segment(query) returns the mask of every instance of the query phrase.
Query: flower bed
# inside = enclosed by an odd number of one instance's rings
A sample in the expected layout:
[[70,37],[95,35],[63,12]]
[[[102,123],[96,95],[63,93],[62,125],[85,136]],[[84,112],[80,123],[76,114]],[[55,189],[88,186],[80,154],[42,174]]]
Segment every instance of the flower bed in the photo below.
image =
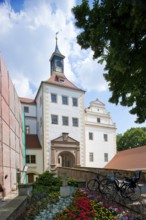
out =
[[84,190],[77,190],[75,194],[74,193],[74,198],[71,205],[63,210],[62,212],[58,213],[54,220],[75,220],[73,219],[80,220],[127,220],[132,220],[137,219],[128,211],[123,209],[123,208],[111,205],[110,205],[105,202],[100,198],[96,196],[90,194]]
[[129,211],[121,207],[116,206],[118,205],[109,204],[104,200],[98,196],[95,195],[90,193],[84,189],[78,189],[73,195],[73,196],[66,197],[64,198],[59,196],[59,193],[51,193],[46,197],[42,199],[38,200],[36,199],[37,197],[33,200],[32,199],[24,213],[21,213],[19,220],[137,220],[135,219],[139,220],[142,218],[137,218]]

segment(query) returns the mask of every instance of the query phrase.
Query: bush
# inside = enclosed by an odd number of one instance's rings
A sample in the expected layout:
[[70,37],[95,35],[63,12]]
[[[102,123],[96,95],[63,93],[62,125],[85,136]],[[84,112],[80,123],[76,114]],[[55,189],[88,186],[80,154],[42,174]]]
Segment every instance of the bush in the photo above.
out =
[[70,186],[78,187],[78,185],[77,180],[73,178],[69,178],[67,182],[67,185]]
[[55,177],[55,174],[48,171],[46,171],[37,178],[35,183],[33,185],[33,192],[34,194],[37,193],[41,192],[46,193],[55,192],[59,191],[60,187],[62,184],[62,182],[60,178],[59,177]]

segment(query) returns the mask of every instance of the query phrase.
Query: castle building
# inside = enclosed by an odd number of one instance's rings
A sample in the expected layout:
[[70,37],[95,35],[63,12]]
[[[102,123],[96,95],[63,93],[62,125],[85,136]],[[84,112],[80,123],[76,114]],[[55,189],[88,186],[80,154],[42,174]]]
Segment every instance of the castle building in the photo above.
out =
[[84,99],[85,91],[79,88],[67,79],[64,72],[64,60],[65,56],[61,54],[58,47],[56,38],[56,47],[50,59],[50,79],[41,82],[35,98],[34,99],[20,98],[20,101],[25,113],[26,143],[26,162],[28,166],[28,182],[33,182],[38,174],[46,170],[54,171],[58,166],[67,167],[104,167],[110,159],[111,160],[116,153],[116,128],[109,114],[105,109],[105,105],[98,100],[92,101],[87,109],[84,108]]

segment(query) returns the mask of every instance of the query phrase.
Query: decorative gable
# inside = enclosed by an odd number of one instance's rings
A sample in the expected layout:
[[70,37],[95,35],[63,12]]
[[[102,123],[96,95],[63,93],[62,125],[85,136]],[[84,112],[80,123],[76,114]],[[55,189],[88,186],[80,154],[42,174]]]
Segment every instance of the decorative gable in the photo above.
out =
[[62,133],[62,136],[59,137],[51,141],[51,143],[52,145],[57,144],[64,144],[71,145],[75,145],[79,146],[79,142],[76,140],[72,138],[67,134],[69,133]]

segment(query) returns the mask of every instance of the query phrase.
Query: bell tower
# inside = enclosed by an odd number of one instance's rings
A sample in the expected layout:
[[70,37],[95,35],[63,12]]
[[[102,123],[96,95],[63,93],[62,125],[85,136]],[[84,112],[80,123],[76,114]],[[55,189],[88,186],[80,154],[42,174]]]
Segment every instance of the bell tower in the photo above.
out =
[[58,31],[56,34],[56,45],[55,50],[52,55],[50,59],[51,73],[51,75],[59,73],[64,74],[64,60],[65,56],[60,53],[57,42],[58,38],[57,37]]

